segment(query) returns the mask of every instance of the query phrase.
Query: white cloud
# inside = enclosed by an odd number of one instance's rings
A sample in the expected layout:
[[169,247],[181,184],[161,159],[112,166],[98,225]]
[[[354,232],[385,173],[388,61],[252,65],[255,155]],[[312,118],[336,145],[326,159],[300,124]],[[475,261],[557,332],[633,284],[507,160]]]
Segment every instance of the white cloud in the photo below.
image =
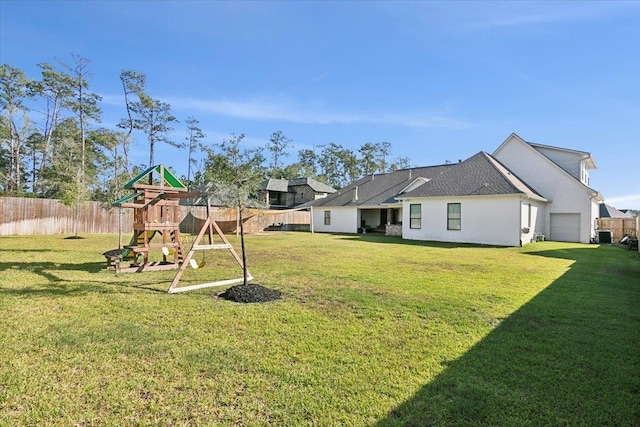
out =
[[628,194],[630,195],[625,195],[608,198],[605,199],[605,203],[613,206],[620,209],[640,209],[640,194]]
[[286,99],[255,98],[244,100],[232,100],[228,99],[208,100],[189,98],[172,98],[167,100],[175,109],[195,110],[249,120],[274,120],[305,124],[339,124],[372,123],[388,124],[412,127],[433,127],[459,129],[471,127],[473,125],[461,119],[438,113],[408,111],[394,112],[366,112],[332,111],[299,105]]
[[638,7],[634,2],[572,2],[562,3],[544,2],[540,3],[534,2],[513,2],[511,3],[498,3],[499,7],[488,7],[480,6],[477,11],[479,18],[470,20],[469,29],[478,29],[499,28],[548,25],[562,23],[595,21],[607,18],[612,15],[625,13]]

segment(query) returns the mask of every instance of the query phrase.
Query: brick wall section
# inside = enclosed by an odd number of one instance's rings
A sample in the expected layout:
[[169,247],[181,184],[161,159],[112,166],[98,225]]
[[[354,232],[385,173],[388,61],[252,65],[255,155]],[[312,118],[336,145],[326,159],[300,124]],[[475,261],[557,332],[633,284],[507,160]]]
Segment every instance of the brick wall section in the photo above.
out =
[[385,235],[390,236],[402,236],[402,225],[396,224],[387,224],[385,228]]

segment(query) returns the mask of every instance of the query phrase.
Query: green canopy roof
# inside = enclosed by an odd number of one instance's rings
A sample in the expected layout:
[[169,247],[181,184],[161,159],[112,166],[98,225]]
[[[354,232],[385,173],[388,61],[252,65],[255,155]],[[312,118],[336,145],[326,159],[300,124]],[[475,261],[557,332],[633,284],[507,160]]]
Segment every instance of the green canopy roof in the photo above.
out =
[[168,168],[161,165],[158,165],[150,167],[144,171],[127,183],[124,187],[126,189],[133,189],[134,185],[146,177],[155,170],[158,174],[162,174],[162,178],[169,187],[174,188],[186,189],[186,186],[177,179],[171,172]]
[[133,193],[128,195],[112,203],[113,208],[114,207],[118,207],[127,202],[144,193],[135,192]]

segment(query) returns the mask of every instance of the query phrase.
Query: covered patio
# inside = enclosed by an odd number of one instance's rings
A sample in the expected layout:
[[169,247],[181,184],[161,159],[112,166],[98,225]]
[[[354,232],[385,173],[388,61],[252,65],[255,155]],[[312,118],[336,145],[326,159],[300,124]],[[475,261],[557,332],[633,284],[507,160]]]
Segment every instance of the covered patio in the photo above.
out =
[[393,236],[402,236],[402,210],[401,205],[382,208],[362,208],[358,209],[358,220],[359,222],[358,233],[378,233]]

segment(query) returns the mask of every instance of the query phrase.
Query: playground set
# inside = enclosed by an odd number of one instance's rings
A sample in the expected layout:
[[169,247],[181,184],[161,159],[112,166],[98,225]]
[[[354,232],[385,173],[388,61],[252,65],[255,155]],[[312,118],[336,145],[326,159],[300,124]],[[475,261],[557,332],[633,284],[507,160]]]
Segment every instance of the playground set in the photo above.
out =
[[[123,187],[132,193],[114,202],[112,206],[120,208],[134,208],[133,223],[133,235],[128,245],[121,249],[104,252],[108,269],[115,269],[116,273],[143,272],[151,271],[178,270],[168,290],[169,294],[214,286],[220,286],[243,282],[244,278],[226,280],[180,287],[179,282],[187,267],[198,268],[203,267],[204,263],[198,264],[193,256],[198,251],[227,249],[244,272],[243,262],[213,218],[209,199],[204,195],[190,192],[163,164],[147,168]],[[187,253],[180,234],[180,199],[195,199],[206,200],[206,219]],[[161,254],[162,261],[151,261],[150,253],[155,251]],[[247,280],[253,279],[247,271]],[[208,243],[202,243],[206,235]],[[215,242],[216,234],[220,243]]]

